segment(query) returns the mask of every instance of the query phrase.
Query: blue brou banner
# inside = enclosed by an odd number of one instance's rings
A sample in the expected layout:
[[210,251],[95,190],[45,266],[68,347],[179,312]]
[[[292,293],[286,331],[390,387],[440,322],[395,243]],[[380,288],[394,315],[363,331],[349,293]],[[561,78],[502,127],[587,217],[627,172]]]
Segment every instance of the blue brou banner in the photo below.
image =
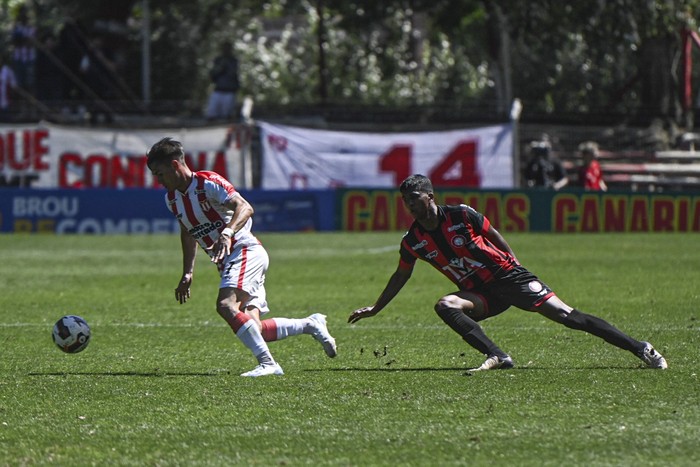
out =
[[[155,189],[93,189],[89,190],[59,189],[2,189],[0,193],[0,232],[7,233],[101,234],[166,234],[179,232],[179,225],[167,209],[164,200],[164,191]],[[241,192],[255,207],[254,231],[296,231],[331,230],[335,229],[334,202],[335,198],[332,192],[311,191],[291,193],[251,190]]]

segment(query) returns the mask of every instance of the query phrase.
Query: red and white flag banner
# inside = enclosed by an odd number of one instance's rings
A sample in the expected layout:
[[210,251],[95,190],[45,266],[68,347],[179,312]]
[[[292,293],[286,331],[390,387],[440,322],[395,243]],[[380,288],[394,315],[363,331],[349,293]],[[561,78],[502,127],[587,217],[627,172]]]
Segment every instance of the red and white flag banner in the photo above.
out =
[[435,132],[395,133],[374,133],[331,131],[295,127],[259,122],[263,152],[262,187],[266,189],[324,189],[341,187],[376,188],[394,188],[408,175],[419,173],[429,176],[436,187],[513,188],[513,124],[506,124],[486,127]]

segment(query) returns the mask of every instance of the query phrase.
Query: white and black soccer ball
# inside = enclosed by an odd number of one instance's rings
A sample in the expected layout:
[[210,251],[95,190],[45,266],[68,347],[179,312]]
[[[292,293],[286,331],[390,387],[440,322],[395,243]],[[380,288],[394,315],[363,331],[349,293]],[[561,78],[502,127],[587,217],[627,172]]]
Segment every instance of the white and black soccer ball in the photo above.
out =
[[52,335],[54,343],[64,352],[69,353],[75,353],[80,352],[87,347],[90,341],[91,333],[90,327],[82,317],[74,315],[67,315],[58,320],[54,325]]

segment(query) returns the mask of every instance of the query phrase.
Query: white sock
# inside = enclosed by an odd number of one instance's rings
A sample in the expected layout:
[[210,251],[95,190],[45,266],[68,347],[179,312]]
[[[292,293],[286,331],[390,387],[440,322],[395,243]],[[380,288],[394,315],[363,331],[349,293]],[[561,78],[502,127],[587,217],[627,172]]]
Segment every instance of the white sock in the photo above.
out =
[[288,337],[303,334],[307,326],[306,323],[307,319],[275,318],[272,318],[275,322],[277,333],[277,341]]
[[274,363],[274,360],[265,341],[264,340],[256,322],[252,319],[249,319],[236,333],[237,336],[246,347],[250,349],[260,364],[265,364]]

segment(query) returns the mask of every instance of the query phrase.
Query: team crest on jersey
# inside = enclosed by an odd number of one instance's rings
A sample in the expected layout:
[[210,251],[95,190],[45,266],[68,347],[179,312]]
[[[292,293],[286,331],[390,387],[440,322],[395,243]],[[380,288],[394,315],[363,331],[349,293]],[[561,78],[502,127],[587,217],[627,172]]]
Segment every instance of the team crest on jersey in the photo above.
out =
[[207,212],[212,208],[211,205],[208,200],[205,200],[200,202],[201,209],[205,212]]
[[452,245],[455,247],[463,247],[467,242],[466,238],[464,236],[458,235],[454,237],[453,237],[451,241]]

